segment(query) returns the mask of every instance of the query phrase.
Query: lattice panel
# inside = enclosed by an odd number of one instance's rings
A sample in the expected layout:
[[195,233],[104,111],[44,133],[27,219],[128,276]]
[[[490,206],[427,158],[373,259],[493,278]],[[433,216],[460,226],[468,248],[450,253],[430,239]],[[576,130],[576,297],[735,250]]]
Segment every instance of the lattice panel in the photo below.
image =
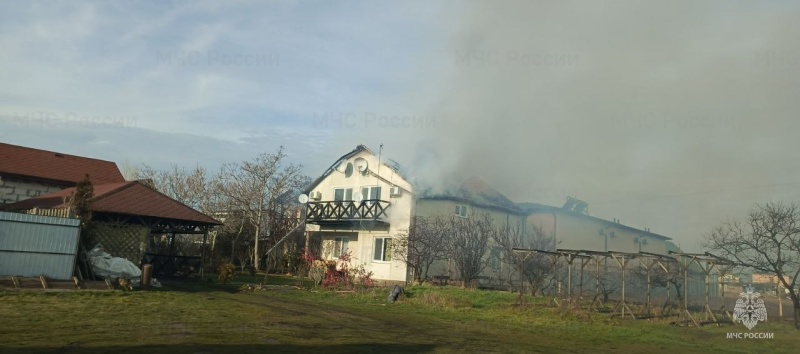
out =
[[124,223],[120,222],[95,222],[90,233],[90,244],[87,251],[99,243],[103,246],[104,250],[112,256],[124,258],[138,265],[144,255],[146,240],[150,232],[149,228],[144,226]]

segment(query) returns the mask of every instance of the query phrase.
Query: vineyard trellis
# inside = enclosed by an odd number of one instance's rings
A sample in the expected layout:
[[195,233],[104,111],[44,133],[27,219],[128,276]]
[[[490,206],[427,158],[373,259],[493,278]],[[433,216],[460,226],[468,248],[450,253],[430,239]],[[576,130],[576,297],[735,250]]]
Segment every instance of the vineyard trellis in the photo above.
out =
[[[523,260],[520,264],[524,267],[528,258],[534,255],[545,257],[550,260],[550,276],[555,281],[552,302],[556,306],[576,307],[595,312],[603,311],[610,312],[611,317],[626,317],[634,319],[669,318],[677,316],[673,321],[674,325],[684,325],[721,324],[721,318],[733,319],[724,304],[724,284],[717,281],[738,265],[734,262],[708,253],[688,253],[670,252],[663,254],[644,252],[633,253],[625,252],[564,249],[550,250],[514,248],[514,252]],[[618,286],[618,298],[612,308],[606,301],[611,283]],[[697,321],[695,308],[690,299],[702,294],[699,309],[704,317],[701,322]],[[585,287],[587,279],[594,282],[594,293],[590,301],[585,295]],[[655,293],[665,299],[660,312],[655,311]],[[519,299],[523,301],[525,290],[524,277],[520,276]],[[711,304],[712,296],[720,297],[721,306],[715,311]],[[616,265],[609,270],[610,263]],[[672,298],[673,291],[678,299]],[[640,306],[638,312],[633,308]],[[521,275],[526,269],[520,269]]]

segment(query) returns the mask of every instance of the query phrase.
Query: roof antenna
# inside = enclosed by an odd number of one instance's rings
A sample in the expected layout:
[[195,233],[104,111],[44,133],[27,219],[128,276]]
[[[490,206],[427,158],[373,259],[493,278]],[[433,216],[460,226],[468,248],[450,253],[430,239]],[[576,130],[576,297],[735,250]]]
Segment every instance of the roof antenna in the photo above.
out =
[[383,148],[383,144],[381,143],[379,146],[379,156],[376,179],[376,186],[380,185],[379,184],[380,173],[381,163],[381,157]]

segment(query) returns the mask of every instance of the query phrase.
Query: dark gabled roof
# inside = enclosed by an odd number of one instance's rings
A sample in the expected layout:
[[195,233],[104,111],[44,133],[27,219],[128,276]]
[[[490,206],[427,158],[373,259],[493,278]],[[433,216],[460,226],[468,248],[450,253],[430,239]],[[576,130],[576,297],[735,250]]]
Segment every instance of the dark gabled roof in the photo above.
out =
[[421,199],[440,200],[450,200],[462,202],[482,207],[500,210],[506,212],[523,215],[524,211],[520,209],[517,205],[482,179],[476,176],[471,176],[461,183],[459,187],[452,190],[441,192],[433,192],[429,190],[422,193]]
[[518,205],[520,209],[529,214],[542,213],[558,213],[572,216],[603,223],[607,225],[612,225],[621,229],[636,232],[663,239],[670,240],[671,238],[644,230],[642,230],[615,222],[591,216],[586,214],[574,212],[573,211],[562,208],[551,206],[535,203],[519,203]]
[[104,183],[125,182],[124,178],[114,162],[36,149],[3,143],[0,143],[0,175],[22,179],[30,179],[66,185],[75,185],[88,174],[92,182],[96,184]]
[[[220,222],[208,216],[157,191],[138,181],[116,183],[94,185],[94,193],[90,203],[90,211],[98,213],[106,213],[130,215],[151,217],[210,225],[220,225]],[[75,186],[63,190],[3,206],[4,210],[27,210],[35,208],[56,209],[69,207],[69,199],[75,191]]]
[[[304,193],[308,194],[328,176],[333,172],[340,162],[348,159],[356,155],[361,152],[366,151],[374,156],[378,156],[374,152],[364,145],[360,144],[353,150],[342,156],[338,159],[321,175],[312,182],[303,192]],[[385,161],[381,161],[382,164],[388,167],[404,179],[408,180],[401,166],[395,161],[387,158]]]

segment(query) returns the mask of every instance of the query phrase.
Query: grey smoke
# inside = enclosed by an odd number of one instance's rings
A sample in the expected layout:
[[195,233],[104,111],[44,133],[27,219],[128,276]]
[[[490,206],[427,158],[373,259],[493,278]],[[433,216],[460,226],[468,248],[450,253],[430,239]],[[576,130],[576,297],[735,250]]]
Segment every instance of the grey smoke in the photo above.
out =
[[[800,3],[739,2],[723,4],[707,2],[545,2],[477,1],[448,37],[449,42],[427,65],[426,82],[440,90],[417,109],[439,119],[434,127],[378,138],[387,143],[388,153],[428,180],[451,181],[477,174],[516,202],[530,201],[560,206],[569,194],[589,202],[589,214],[609,219],[618,218],[623,223],[672,237],[686,250],[699,250],[701,235],[726,217],[741,217],[753,203],[775,200],[797,201],[800,196],[800,164],[795,156],[800,147],[797,139],[800,83],[800,24],[796,21]],[[404,148],[409,135],[421,142],[413,149]]]

